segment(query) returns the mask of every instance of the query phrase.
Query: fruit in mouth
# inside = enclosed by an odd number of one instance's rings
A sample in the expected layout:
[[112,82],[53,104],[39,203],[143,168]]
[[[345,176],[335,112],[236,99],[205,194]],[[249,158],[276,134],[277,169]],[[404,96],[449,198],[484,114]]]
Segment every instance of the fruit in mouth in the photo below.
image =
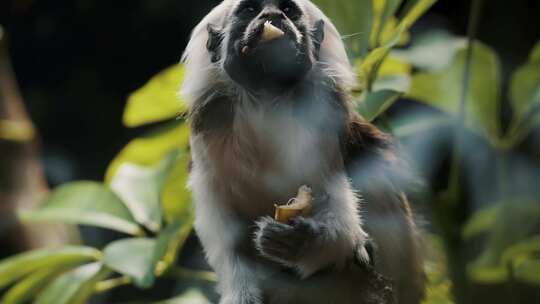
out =
[[[263,26],[263,30],[261,36],[260,42],[268,42],[284,36],[285,34],[282,30],[273,25],[270,21],[266,21]],[[245,45],[241,50],[241,54],[243,55],[247,55],[250,50],[249,46]]]
[[283,36],[285,33],[280,29],[274,26],[269,20],[264,23],[264,27],[261,39],[262,42],[267,42],[278,38]]

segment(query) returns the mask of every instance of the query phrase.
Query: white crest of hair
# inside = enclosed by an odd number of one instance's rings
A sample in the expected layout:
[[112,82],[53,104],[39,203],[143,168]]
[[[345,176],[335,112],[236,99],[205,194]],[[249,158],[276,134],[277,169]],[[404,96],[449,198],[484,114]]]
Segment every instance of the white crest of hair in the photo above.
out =
[[[182,61],[186,67],[186,76],[180,92],[189,107],[210,89],[215,88],[215,83],[231,81],[222,67],[226,53],[224,47],[221,62],[212,63],[209,54],[206,50],[206,45],[209,38],[207,27],[211,25],[221,27],[230,26],[230,15],[241,0],[225,0],[215,7],[194,29],[189,43],[182,57]],[[308,0],[293,0],[301,8],[308,23],[313,26],[318,20],[325,20],[325,37],[321,47],[318,65],[334,82],[344,85],[346,90],[356,86],[356,76],[352,68],[340,34],[327,16],[314,4]],[[224,43],[228,40],[228,30],[224,27]]]

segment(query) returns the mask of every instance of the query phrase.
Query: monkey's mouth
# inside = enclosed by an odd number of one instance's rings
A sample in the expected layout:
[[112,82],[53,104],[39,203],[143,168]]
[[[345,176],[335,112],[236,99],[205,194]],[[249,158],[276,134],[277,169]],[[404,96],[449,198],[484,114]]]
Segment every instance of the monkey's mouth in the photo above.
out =
[[300,48],[300,40],[293,29],[285,23],[274,24],[270,21],[264,21],[249,34],[245,40],[240,43],[239,50],[241,56],[249,56],[253,54],[257,54],[260,50],[277,46],[280,48],[298,51]]

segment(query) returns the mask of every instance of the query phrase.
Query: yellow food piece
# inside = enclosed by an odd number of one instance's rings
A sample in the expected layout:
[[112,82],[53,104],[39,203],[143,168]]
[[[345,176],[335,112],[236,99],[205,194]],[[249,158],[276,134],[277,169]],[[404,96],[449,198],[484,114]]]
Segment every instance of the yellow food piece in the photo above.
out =
[[275,205],[275,220],[282,223],[287,223],[293,218],[299,216],[307,216],[311,213],[312,209],[313,199],[311,187],[305,186],[300,187],[297,196],[289,201],[289,203],[282,205]]
[[273,25],[270,21],[266,21],[264,24],[264,29],[262,34],[261,41],[264,42],[270,41],[283,36],[285,33],[281,30]]

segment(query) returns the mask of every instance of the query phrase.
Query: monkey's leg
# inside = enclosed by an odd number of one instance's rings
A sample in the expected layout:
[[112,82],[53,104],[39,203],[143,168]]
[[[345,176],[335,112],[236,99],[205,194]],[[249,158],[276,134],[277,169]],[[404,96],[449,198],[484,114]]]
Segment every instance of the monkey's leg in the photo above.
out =
[[[218,275],[218,290],[221,295],[220,304],[261,304],[261,296],[255,271],[248,263],[237,251],[237,244],[243,237],[243,228],[238,220],[231,216],[222,205],[212,188],[206,187],[207,183],[200,182],[191,184],[195,200],[196,211],[195,228],[207,256],[208,261]],[[193,172],[192,179],[197,177],[197,172]]]
[[358,209],[357,198],[351,189],[348,181],[342,174],[328,182],[325,187],[326,198],[315,198],[314,214],[311,218],[298,217],[286,224],[282,224],[268,217],[264,217],[257,222],[258,228],[255,235],[255,244],[260,253],[267,258],[297,270],[300,275],[305,278],[320,270],[329,266],[343,267],[349,261],[357,257],[369,263],[369,257],[365,247],[368,237],[362,228]]

